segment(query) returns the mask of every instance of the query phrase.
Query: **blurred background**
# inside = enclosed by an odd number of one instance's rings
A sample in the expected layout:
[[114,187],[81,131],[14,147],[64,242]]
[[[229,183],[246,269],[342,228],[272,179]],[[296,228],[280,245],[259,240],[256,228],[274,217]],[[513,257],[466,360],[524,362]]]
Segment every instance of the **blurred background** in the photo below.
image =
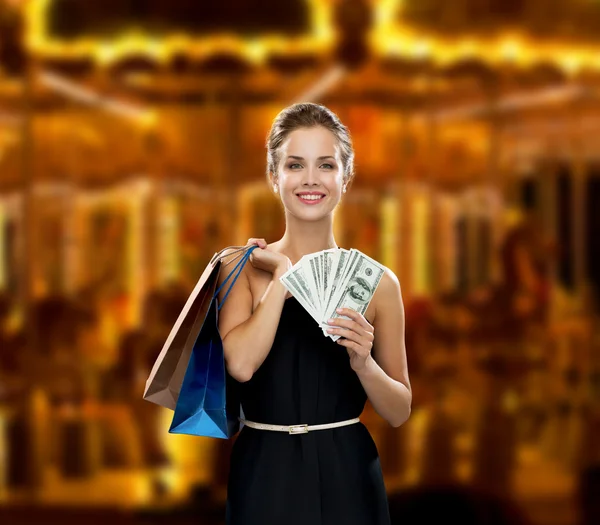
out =
[[285,105],[300,101],[324,102],[349,126],[355,143],[357,176],[335,218],[336,239],[342,247],[356,247],[391,268],[400,278],[406,310],[406,341],[414,398],[411,420],[394,430],[367,405],[363,418],[379,449],[394,523],[429,523],[440,516],[463,523],[600,524],[600,93],[600,0],[257,0],[0,0],[0,523],[223,524],[230,441],[167,434],[172,413],[141,399],[147,375],[196,280],[216,250],[259,236],[275,242],[285,229],[281,207],[266,185],[264,141],[273,118]]

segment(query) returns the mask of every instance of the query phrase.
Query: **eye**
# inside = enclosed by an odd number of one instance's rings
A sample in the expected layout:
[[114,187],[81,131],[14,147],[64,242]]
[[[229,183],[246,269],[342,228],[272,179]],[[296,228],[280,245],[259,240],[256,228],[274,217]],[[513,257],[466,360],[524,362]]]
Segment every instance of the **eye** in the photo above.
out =
[[301,164],[297,163],[293,163],[289,165],[289,168],[292,169],[296,169],[296,167],[301,167]]
[[321,166],[326,167],[326,169],[333,169],[333,165],[326,163]]

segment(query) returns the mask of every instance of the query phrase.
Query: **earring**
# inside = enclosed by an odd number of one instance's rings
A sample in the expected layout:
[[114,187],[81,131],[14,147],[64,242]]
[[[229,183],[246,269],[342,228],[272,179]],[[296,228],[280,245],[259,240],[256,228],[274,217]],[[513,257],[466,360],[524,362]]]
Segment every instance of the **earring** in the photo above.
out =
[[343,188],[343,193],[347,193],[346,192],[347,189],[345,185]]
[[274,193],[276,193],[277,195],[278,191],[278,187],[276,183],[274,186]]

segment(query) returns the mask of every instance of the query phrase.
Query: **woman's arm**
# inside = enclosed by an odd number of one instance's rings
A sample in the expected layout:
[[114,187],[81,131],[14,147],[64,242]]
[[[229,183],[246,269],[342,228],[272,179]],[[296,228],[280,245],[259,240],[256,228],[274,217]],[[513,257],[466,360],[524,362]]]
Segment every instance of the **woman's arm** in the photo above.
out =
[[[272,278],[256,310],[252,312],[253,300],[248,273],[248,264],[242,271],[219,313],[219,329],[223,343],[225,360],[228,372],[235,379],[240,382],[247,382],[263,363],[272,346],[287,292],[284,286],[280,283],[279,278],[287,271],[289,260],[280,254],[258,248],[253,251],[250,262],[259,266],[272,268]],[[236,264],[232,263],[223,269],[219,277],[219,286]],[[218,295],[221,302],[231,280],[228,282]]]
[[377,298],[375,316],[373,321],[374,335],[372,354],[367,360],[364,367],[356,372],[375,411],[393,426],[398,427],[404,423],[410,416],[412,399],[412,393],[408,373],[405,343],[405,319],[404,308],[399,281],[393,272],[387,269],[376,292]]

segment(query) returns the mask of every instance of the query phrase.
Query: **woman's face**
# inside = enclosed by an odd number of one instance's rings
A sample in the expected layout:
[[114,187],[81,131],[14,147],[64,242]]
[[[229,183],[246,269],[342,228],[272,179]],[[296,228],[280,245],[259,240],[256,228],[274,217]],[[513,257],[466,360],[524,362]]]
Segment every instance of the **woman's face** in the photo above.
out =
[[343,184],[343,169],[338,142],[333,133],[322,126],[294,130],[281,145],[278,170],[278,176],[273,182],[278,185],[280,197],[287,212],[301,220],[316,221],[331,213],[340,201]]

